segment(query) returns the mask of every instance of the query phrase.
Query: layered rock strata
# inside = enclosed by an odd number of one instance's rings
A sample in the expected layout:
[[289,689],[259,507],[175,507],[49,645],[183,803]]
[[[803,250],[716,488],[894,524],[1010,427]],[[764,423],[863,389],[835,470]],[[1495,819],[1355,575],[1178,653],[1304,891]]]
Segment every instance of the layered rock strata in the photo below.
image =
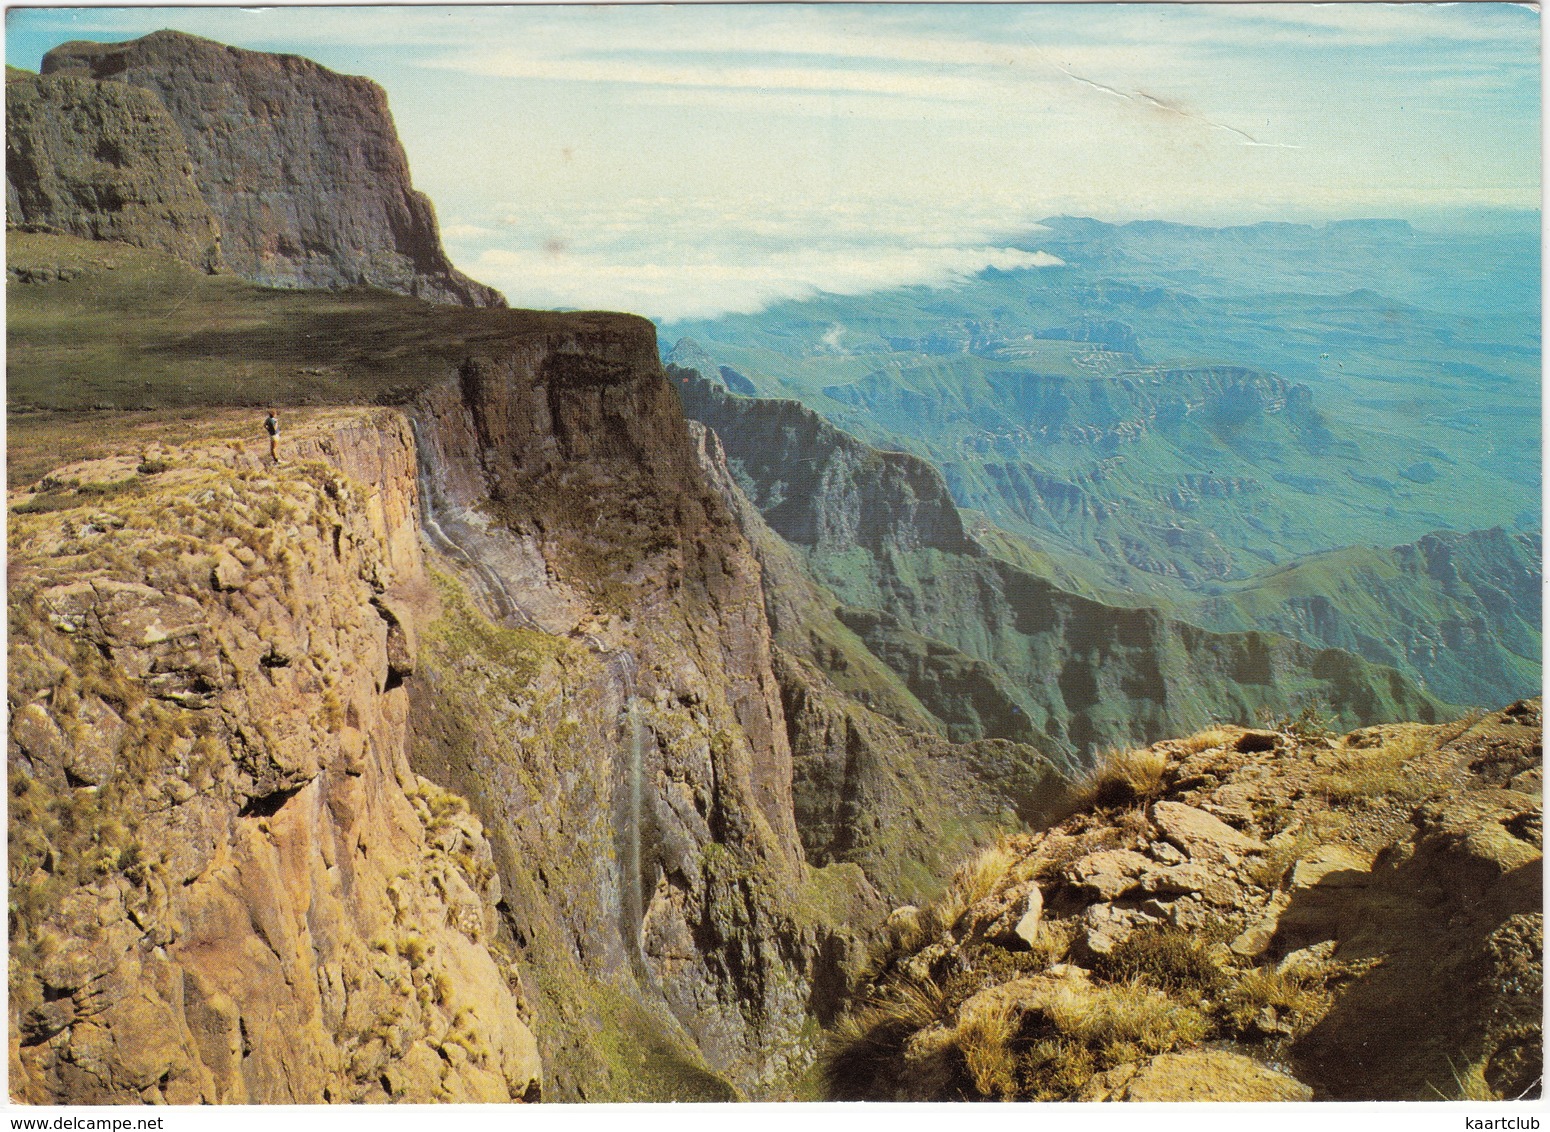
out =
[[[440,302],[477,306],[505,306],[497,292],[458,273],[442,250],[432,204],[412,187],[407,162],[381,87],[366,78],[340,75],[302,57],[247,51],[168,30],[123,43],[70,42],[46,54],[41,71],[46,79],[58,76],[104,83],[142,89],[154,95],[181,134],[198,193],[218,221],[224,263],[240,275],[266,286],[335,288],[364,284]],[[111,144],[116,128],[81,135],[87,149],[99,151]],[[121,95],[93,95],[96,100],[123,100]],[[147,158],[133,156],[129,163],[146,166]],[[146,184],[146,194],[168,191]]]

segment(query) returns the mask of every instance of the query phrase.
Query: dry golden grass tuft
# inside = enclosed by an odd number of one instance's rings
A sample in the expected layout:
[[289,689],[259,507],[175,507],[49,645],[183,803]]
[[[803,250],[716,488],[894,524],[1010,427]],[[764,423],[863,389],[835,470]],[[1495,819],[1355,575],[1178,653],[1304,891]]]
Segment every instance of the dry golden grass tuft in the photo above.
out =
[[1211,1030],[1211,1022],[1203,1011],[1139,982],[1062,988],[1051,997],[1045,1012],[1059,1034],[1096,1052],[1100,1060],[1110,1066],[1203,1040]]
[[1171,745],[1184,754],[1194,754],[1207,750],[1226,746],[1235,740],[1237,733],[1221,728],[1213,728],[1198,732],[1181,740],[1174,741]]
[[821,1072],[827,1098],[835,1100],[876,1099],[878,1088],[896,1080],[903,1067],[903,1050],[911,1037],[941,1021],[945,1006],[943,990],[933,982],[902,981],[888,985],[857,1008],[840,1017],[821,1056]]
[[990,896],[1012,878],[1013,869],[1023,857],[1013,848],[1005,837],[984,849],[974,858],[956,872],[944,891],[925,911],[925,927],[929,934],[953,928],[966,910]]
[[1073,919],[1061,920],[1045,920],[1040,923],[1031,948],[1039,967],[1047,967],[1065,959],[1075,941],[1078,931],[1077,922]]
[[1071,1099],[1100,1068],[1094,1053],[1087,1045],[1062,1037],[1051,1037],[1037,1040],[1019,1057],[1020,1083],[1024,1096],[1033,1101],[1055,1101]]
[[1268,967],[1241,973],[1224,992],[1218,1009],[1224,1021],[1239,1031],[1249,1031],[1267,1010],[1293,1030],[1300,1031],[1316,1023],[1329,1009],[1331,997],[1325,987],[1325,980],[1319,972],[1278,972]]
[[1388,799],[1399,802],[1418,802],[1432,792],[1428,779],[1408,772],[1406,764],[1435,748],[1423,729],[1413,729],[1389,737],[1377,748],[1339,751],[1335,767],[1316,784],[1319,791],[1332,805],[1343,806],[1369,800]]
[[1170,764],[1169,756],[1165,751],[1154,748],[1112,750],[1101,756],[1094,768],[1079,780],[1073,789],[1074,798],[1079,809],[1128,807],[1154,800],[1163,793]]
[[1011,1044],[1019,1026],[1010,1001],[1002,1000],[992,1007],[974,1011],[961,1019],[954,1031],[952,1041],[962,1055],[965,1068],[977,1092],[983,1096],[1010,1098],[1017,1093],[1017,1060]]

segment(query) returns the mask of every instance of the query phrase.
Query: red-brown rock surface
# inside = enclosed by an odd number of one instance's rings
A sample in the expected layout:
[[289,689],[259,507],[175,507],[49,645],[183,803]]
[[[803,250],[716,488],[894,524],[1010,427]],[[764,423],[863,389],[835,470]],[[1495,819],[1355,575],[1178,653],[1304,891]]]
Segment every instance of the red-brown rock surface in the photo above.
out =
[[269,467],[261,442],[159,447],[154,465],[133,454],[59,468],[61,482],[128,482],[114,498],[87,495],[12,516],[10,683],[11,1094],[32,1103],[420,1101],[534,1099],[542,1072],[518,977],[494,936],[501,893],[485,832],[464,801],[410,770],[409,697],[394,667],[428,586],[416,533],[413,442],[402,417],[382,409],[324,414],[285,437],[286,466]]

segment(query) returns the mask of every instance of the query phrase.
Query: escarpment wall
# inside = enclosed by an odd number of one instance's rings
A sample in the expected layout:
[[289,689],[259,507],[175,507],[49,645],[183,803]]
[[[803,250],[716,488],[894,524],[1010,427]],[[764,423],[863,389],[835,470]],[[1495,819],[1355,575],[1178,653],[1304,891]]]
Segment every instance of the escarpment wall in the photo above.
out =
[[970,537],[939,473],[924,461],[907,453],[878,451],[834,427],[797,401],[738,398],[691,370],[674,367],[688,413],[716,431],[726,445],[739,485],[756,505],[771,528],[790,542],[827,551],[858,546],[874,551],[893,545],[910,549],[929,547],[971,555],[982,553]]
[[501,891],[483,829],[464,801],[409,769],[409,692],[416,628],[429,594],[417,532],[413,441],[403,416],[385,409],[321,413],[284,437],[285,465],[270,467],[261,441],[188,445],[60,468],[35,491],[13,493],[10,673],[11,1094],[33,1103],[217,1102],[286,1103],[535,1099],[542,1072],[517,974],[494,940]]
[[[1088,758],[1100,748],[1153,740],[1223,718],[1250,723],[1261,713],[1283,714],[1316,697],[1350,723],[1437,717],[1444,707],[1398,673],[1336,649],[1317,650],[1271,633],[1212,633],[1150,609],[1116,607],[1078,596],[987,553],[968,536],[940,473],[915,457],[875,451],[794,402],[735,397],[688,370],[674,369],[689,412],[715,429],[725,445],[728,468],[766,523],[788,541],[812,580],[829,591],[852,644],[892,670],[910,701],[891,691],[888,712],[903,720],[899,707],[924,707],[956,741],[998,738],[1028,743],[1057,759]],[[839,680],[856,671],[855,650],[826,646],[799,650]],[[1212,371],[1212,381],[1262,390],[1257,374]],[[767,569],[783,556],[766,553]]]
[[219,226],[193,179],[192,167],[181,133],[155,94],[129,87],[64,76],[8,79],[6,87],[6,210],[8,223],[57,231],[87,239],[114,240],[162,251],[204,270],[214,271],[221,265]]
[[1030,745],[1000,739],[956,744],[941,737],[941,728],[898,677],[834,614],[835,598],[812,580],[793,548],[774,533],[736,483],[719,437],[697,421],[691,424],[702,469],[730,507],[754,549],[764,577],[766,609],[776,646],[774,656],[793,761],[793,803],[804,850],[812,865],[855,864],[893,907],[930,897],[950,872],[954,853],[967,853],[1000,830],[1037,822],[1063,795],[1066,780],[1057,766]]
[[407,161],[381,88],[368,78],[340,75],[302,57],[243,50],[176,32],[160,31],[126,43],[106,44],[79,41],[64,44],[44,56],[42,74],[138,87],[154,94],[181,132],[198,190],[219,224],[224,262],[242,276],[267,286],[335,288],[363,284],[431,300],[473,306],[505,306],[500,294],[456,271],[443,251],[430,199],[412,188]]
[[[733,517],[699,472],[681,409],[657,362],[652,326],[627,316],[576,315],[563,332],[479,342],[446,381],[420,394],[413,408],[425,486],[425,528],[438,549],[445,613],[426,635],[417,682],[417,765],[468,792],[492,824],[505,890],[505,924],[534,973],[536,1025],[557,1095],[570,1099],[724,1099],[731,1095],[770,1096],[813,1055],[803,1036],[815,961],[834,930],[813,901],[793,815],[790,754],[757,564]],[[852,870],[841,880],[864,899],[866,883]]]

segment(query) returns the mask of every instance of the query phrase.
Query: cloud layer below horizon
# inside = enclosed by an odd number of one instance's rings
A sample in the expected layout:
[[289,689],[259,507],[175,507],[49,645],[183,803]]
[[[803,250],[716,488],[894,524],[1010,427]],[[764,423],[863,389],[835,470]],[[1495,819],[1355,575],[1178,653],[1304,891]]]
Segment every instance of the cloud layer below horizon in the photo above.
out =
[[1537,208],[1539,197],[1539,16],[1520,5],[757,5],[452,8],[9,9],[8,61],[35,68],[42,51],[69,38],[124,39],[168,26],[250,48],[303,53],[337,70],[370,75],[386,88],[419,186],[435,200],[454,259],[520,305],[630,308],[658,318],[705,317],[825,290],[851,292],[912,283],[942,283],[987,267],[1037,267],[1035,221],[1056,213],[1211,222],[1419,215],[1431,209]]

